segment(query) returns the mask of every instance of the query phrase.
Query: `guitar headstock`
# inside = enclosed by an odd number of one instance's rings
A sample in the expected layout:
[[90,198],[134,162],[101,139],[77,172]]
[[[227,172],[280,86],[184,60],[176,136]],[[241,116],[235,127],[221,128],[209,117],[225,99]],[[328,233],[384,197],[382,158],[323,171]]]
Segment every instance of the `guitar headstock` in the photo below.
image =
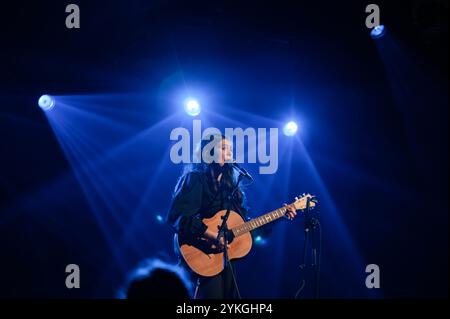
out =
[[316,206],[317,202],[316,197],[310,194],[302,194],[301,196],[295,197],[295,201],[290,205],[293,205],[294,206],[296,210],[302,210],[306,209],[308,198],[310,199],[309,206],[310,208],[314,208]]

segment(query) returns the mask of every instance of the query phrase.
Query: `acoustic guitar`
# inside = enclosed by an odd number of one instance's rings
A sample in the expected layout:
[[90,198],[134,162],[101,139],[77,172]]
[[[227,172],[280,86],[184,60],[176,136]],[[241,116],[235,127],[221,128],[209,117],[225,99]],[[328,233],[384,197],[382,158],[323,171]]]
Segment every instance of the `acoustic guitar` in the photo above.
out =
[[[193,271],[201,276],[208,277],[215,276],[224,270],[223,260],[223,252],[211,244],[211,240],[202,238],[198,239],[187,239],[175,234],[175,246],[178,251],[191,269]],[[232,232],[234,237],[229,245],[228,252],[228,256],[229,260],[245,257],[250,252],[252,245],[252,240],[251,231],[285,216],[287,212],[286,205],[275,210],[245,222],[243,218],[237,213],[233,211],[230,212],[227,222],[228,229]],[[212,217],[203,219],[203,223],[212,231],[217,232],[222,223],[222,216],[226,215],[226,210],[221,210]],[[294,202],[287,206],[293,206],[297,210],[304,211],[307,207],[307,202],[309,197],[309,207],[312,208],[316,206],[316,202],[312,195],[306,194],[299,198],[297,196]]]

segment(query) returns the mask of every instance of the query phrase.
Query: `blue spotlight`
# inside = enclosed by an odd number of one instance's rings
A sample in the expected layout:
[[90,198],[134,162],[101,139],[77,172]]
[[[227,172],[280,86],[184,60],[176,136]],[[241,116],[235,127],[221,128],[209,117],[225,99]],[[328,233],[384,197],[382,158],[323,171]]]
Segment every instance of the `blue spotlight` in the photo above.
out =
[[163,223],[164,222],[164,218],[160,215],[158,215],[160,214],[156,215],[156,219],[158,223]]
[[297,124],[293,121],[290,121],[285,125],[283,129],[283,133],[287,136],[293,136],[297,132],[298,128]]
[[38,103],[39,107],[45,111],[51,110],[55,105],[55,100],[52,96],[48,95],[43,95],[39,98]]
[[385,29],[384,25],[378,25],[372,29],[370,34],[373,39],[381,38],[386,32],[386,27]]
[[254,240],[255,244],[259,245],[263,245],[266,244],[266,240],[262,237],[258,235],[259,236],[256,236]]
[[189,98],[189,99],[186,100],[184,104],[184,108],[187,114],[191,116],[196,116],[201,113],[201,108],[199,103],[197,100]]

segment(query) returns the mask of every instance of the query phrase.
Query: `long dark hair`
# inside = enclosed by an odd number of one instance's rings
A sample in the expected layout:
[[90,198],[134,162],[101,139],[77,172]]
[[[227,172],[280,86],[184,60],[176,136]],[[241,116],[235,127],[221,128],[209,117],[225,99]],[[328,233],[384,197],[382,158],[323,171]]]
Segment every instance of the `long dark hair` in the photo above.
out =
[[[193,155],[199,159],[199,163],[194,163],[188,164],[184,167],[182,176],[191,172],[199,172],[205,174],[210,189],[214,192],[218,192],[221,188],[223,189],[230,190],[234,188],[237,182],[237,176],[233,168],[228,164],[223,165],[222,167],[217,163],[214,162],[210,163],[205,162],[202,155],[206,145],[213,141],[218,143],[229,139],[223,135],[211,135],[209,139],[202,140],[197,147]],[[245,195],[241,185],[235,190],[235,198],[241,209],[242,208],[246,208]],[[217,181],[217,176],[221,173],[222,175],[220,182]],[[212,147],[210,155],[214,158],[214,149]]]

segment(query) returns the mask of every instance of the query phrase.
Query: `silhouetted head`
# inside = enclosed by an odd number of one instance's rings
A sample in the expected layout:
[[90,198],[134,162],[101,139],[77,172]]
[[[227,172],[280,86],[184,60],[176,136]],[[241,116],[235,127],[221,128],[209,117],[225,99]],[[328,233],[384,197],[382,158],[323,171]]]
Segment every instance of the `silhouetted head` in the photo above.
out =
[[157,259],[153,259],[145,262],[143,266],[139,267],[131,274],[127,288],[124,297],[130,299],[190,299],[191,284],[188,279],[187,275],[183,269],[177,266],[169,264]]

